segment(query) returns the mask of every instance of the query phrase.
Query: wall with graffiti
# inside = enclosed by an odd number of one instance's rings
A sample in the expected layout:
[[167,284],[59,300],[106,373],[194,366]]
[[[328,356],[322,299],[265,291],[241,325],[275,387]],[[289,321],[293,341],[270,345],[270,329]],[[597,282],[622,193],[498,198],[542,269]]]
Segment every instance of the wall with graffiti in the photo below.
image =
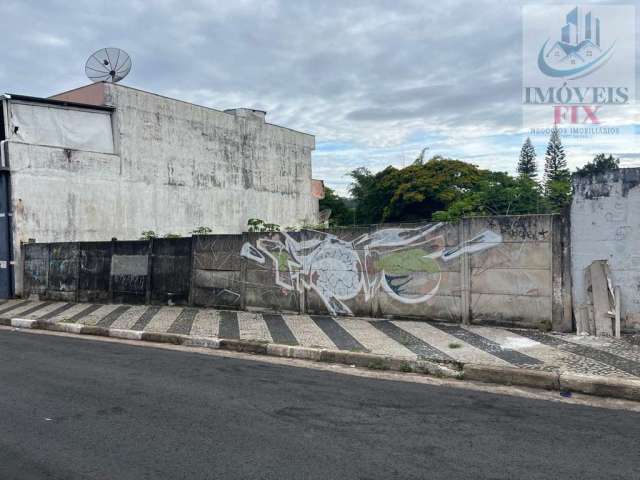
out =
[[407,312],[416,311],[416,305],[428,306],[434,316],[449,318],[459,316],[460,281],[459,276],[459,256],[468,246],[460,246],[456,229],[447,224],[436,223],[416,226],[353,229],[330,232],[308,231],[263,235],[245,242],[240,255],[249,261],[247,293],[251,292],[247,305],[262,303],[264,296],[261,286],[271,284],[278,289],[268,292],[268,296],[282,307],[302,302],[307,312],[335,315],[380,315],[397,313],[400,306]]
[[336,315],[419,317],[458,321],[466,316],[471,321],[530,326],[544,321],[551,322],[553,311],[553,217],[544,215],[466,219],[457,224],[433,223],[410,225],[388,225],[326,231],[283,232],[248,236],[241,249],[241,257],[247,262],[246,283],[244,287],[247,308],[266,306],[270,308]]
[[[101,251],[102,281],[94,285],[109,285],[111,292],[92,291],[88,294],[78,286],[78,299],[94,293],[97,300],[125,298],[122,292],[153,303],[180,302],[203,306],[249,310],[268,310],[339,316],[402,317],[523,326],[538,326],[545,321],[566,331],[566,315],[559,295],[568,279],[561,273],[564,255],[561,244],[562,231],[555,216],[529,216],[470,218],[457,223],[432,223],[370,226],[320,231],[309,230],[288,232],[195,236],[190,239],[161,240],[166,243],[122,242],[107,243]],[[47,251],[41,244],[27,245],[25,272],[32,292],[42,296],[57,297],[63,289],[54,282],[59,268],[58,251],[85,251],[87,246],[50,244]],[[129,273],[137,264],[136,291],[119,287],[123,273]],[[71,296],[77,283],[71,277],[66,284]],[[69,276],[77,270],[87,276],[81,261],[77,269],[68,268]]]

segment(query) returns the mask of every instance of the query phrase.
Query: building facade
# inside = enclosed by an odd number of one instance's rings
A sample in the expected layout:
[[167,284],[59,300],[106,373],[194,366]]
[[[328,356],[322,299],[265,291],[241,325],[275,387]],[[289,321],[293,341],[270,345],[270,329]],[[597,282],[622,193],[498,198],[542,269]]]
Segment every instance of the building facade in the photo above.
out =
[[265,122],[265,112],[249,109],[219,111],[112,83],[97,83],[46,99],[9,95],[2,99],[0,206],[3,221],[0,225],[0,296],[20,295],[22,288],[20,246],[22,242],[96,241],[139,238],[143,230],[152,230],[159,235],[172,234],[188,235],[198,227],[209,227],[213,233],[237,233],[245,231],[248,219],[257,218],[284,226],[318,223],[318,198],[312,194],[311,155],[316,143],[313,136]]

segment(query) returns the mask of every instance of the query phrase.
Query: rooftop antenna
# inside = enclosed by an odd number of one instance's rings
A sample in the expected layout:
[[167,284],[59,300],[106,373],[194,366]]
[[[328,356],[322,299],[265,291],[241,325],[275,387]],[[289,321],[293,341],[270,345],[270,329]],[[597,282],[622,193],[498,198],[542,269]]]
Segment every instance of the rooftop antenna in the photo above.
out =
[[123,79],[130,71],[132,64],[130,57],[123,49],[109,47],[101,49],[93,53],[88,59],[85,65],[85,72],[88,78],[93,82],[105,82],[116,83]]

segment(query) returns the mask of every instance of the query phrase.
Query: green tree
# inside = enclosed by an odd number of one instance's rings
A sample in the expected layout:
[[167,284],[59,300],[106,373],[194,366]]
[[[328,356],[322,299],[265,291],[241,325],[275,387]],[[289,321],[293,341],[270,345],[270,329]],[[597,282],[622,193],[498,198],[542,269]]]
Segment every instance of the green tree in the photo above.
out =
[[430,218],[434,212],[445,209],[453,202],[461,198],[472,189],[482,176],[482,172],[475,165],[460,161],[437,156],[422,164],[414,164],[403,169],[391,173],[383,184],[393,191],[393,195],[383,209],[382,221],[388,222],[407,221],[416,221]]
[[350,174],[353,180],[350,190],[351,195],[355,202],[356,206],[356,210],[355,215],[357,224],[365,224],[378,223],[382,221],[385,206],[389,203],[394,193],[394,184],[388,180],[394,173],[398,171],[395,167],[390,166],[375,174],[363,167],[353,170]]
[[610,153],[608,156],[601,152],[600,154],[596,155],[592,161],[577,169],[574,175],[577,176],[587,176],[605,173],[611,171],[619,170],[619,159],[613,157]]
[[354,180],[350,191],[356,203],[356,213],[357,223],[369,223],[429,220],[434,212],[446,209],[452,202],[462,197],[466,192],[470,191],[481,176],[481,171],[474,165],[460,161],[436,156],[425,163],[417,162],[402,169],[388,167],[375,175],[363,168],[355,170],[350,174]]
[[537,171],[536,154],[535,149],[529,137],[528,136],[522,147],[518,164],[517,171],[519,175],[533,179],[537,178]]
[[552,130],[546,152],[545,161],[545,177],[544,181],[545,195],[553,211],[559,211],[570,202],[571,192],[570,172],[567,166],[566,157],[561,141],[559,131],[556,124]]
[[319,206],[320,210],[331,210],[331,215],[329,219],[329,224],[332,226],[344,226],[353,224],[354,220],[354,209],[347,207],[347,200],[339,196],[330,188],[325,186],[324,193],[324,198],[319,201]]
[[502,172],[489,172],[485,171],[482,177],[477,183],[474,188],[458,200],[454,202],[445,210],[434,213],[433,219],[439,221],[453,221],[464,216],[483,215],[498,215],[540,213],[546,213],[549,209],[539,184],[530,178],[525,176],[514,177]]

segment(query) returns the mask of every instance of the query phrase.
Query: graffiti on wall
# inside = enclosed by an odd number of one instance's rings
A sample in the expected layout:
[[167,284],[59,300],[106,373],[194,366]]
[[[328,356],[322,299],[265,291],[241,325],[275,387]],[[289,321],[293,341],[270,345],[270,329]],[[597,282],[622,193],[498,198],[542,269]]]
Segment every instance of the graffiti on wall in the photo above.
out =
[[344,303],[363,293],[365,302],[381,291],[397,301],[408,304],[426,303],[437,293],[443,278],[443,266],[464,254],[478,252],[499,244],[502,240],[501,235],[490,230],[485,231],[471,239],[454,247],[446,248],[445,231],[446,223],[431,223],[417,228],[387,228],[364,234],[351,241],[340,239],[336,234],[316,231],[306,231],[300,236],[288,231],[257,239],[255,246],[246,242],[241,249],[241,256],[260,265],[266,266],[269,260],[273,265],[275,284],[284,289],[293,291],[312,290],[321,298],[331,315],[352,315],[351,309]]

